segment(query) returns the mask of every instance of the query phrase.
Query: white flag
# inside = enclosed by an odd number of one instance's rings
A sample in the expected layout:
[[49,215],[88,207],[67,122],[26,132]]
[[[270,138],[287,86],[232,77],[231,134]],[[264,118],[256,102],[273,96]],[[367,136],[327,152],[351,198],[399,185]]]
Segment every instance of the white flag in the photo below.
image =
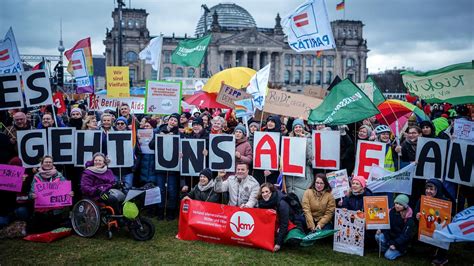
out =
[[156,37],[152,39],[146,48],[142,50],[139,54],[139,58],[143,61],[144,59],[146,64],[151,64],[154,70],[159,72],[160,70],[161,57],[163,40],[163,36],[162,34],[158,37]]
[[336,47],[332,32],[331,26],[328,18],[325,0],[310,0],[301,5],[291,14],[285,17],[283,24],[283,28],[288,38],[288,43],[292,49],[298,52],[313,51],[332,49]]
[[0,74],[16,73],[20,73],[24,71],[15,39],[11,26],[5,36],[4,40],[0,40]]
[[367,180],[367,186],[372,192],[377,193],[386,193],[384,192],[401,193],[411,195],[412,186],[412,182],[416,167],[415,163],[412,163],[407,166],[403,168],[396,172],[392,172],[388,171],[383,168],[376,165],[372,165],[369,176]]
[[253,100],[254,106],[260,110],[262,110],[265,102],[265,97],[267,93],[267,89],[269,78],[270,73],[271,63],[270,63],[261,69],[253,76],[249,82],[249,85],[245,91],[253,96]]
[[460,212],[455,216],[451,223],[444,227],[440,226],[436,226],[437,224],[435,222],[435,230],[433,233],[433,239],[444,242],[474,242],[474,206],[472,206]]

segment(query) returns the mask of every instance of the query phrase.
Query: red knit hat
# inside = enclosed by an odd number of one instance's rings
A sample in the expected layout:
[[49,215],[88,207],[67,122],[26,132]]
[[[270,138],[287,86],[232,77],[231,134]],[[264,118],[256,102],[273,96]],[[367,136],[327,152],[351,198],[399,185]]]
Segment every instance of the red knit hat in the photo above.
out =
[[354,176],[353,178],[352,176],[352,181],[358,181],[364,189],[366,186],[366,179],[362,176]]
[[22,162],[20,158],[18,157],[14,157],[9,161],[8,165],[9,163],[9,165],[22,166]]

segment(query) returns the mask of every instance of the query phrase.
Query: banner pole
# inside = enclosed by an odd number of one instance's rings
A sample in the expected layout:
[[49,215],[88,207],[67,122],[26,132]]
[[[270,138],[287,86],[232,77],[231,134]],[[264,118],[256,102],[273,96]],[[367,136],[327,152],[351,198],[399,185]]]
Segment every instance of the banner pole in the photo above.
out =
[[52,110],[54,118],[53,117],[55,124],[54,122],[56,129],[58,126],[58,122],[55,110],[55,106],[54,103],[50,106],[52,106]]
[[458,211],[458,205],[459,199],[460,187],[461,187],[459,183],[457,186],[456,202],[455,212],[457,215]]
[[168,194],[168,190],[167,187],[168,189],[169,174],[168,176],[169,172],[170,171],[166,171],[166,176],[165,191],[165,197],[164,212],[165,218],[166,216],[167,203],[168,199],[167,194]]

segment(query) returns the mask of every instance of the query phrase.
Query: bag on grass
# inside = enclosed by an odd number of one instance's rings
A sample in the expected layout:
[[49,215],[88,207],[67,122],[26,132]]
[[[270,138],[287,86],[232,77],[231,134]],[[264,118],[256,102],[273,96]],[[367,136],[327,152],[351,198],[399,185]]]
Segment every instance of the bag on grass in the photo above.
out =
[[56,229],[49,232],[38,234],[32,234],[25,237],[22,239],[29,241],[36,242],[49,243],[54,241],[68,236],[72,234],[72,229],[70,228],[62,227],[57,229]]

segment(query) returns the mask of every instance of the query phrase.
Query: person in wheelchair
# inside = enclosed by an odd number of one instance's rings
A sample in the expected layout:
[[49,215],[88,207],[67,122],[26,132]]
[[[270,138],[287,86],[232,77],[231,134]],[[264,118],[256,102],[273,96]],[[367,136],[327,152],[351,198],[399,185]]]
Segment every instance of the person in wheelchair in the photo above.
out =
[[93,157],[92,161],[86,162],[86,169],[83,171],[81,181],[81,190],[85,198],[91,199],[95,201],[99,200],[100,196],[109,191],[116,183],[116,179],[114,175],[110,169],[108,169],[108,165],[109,161],[104,154],[100,153],[95,153]]

